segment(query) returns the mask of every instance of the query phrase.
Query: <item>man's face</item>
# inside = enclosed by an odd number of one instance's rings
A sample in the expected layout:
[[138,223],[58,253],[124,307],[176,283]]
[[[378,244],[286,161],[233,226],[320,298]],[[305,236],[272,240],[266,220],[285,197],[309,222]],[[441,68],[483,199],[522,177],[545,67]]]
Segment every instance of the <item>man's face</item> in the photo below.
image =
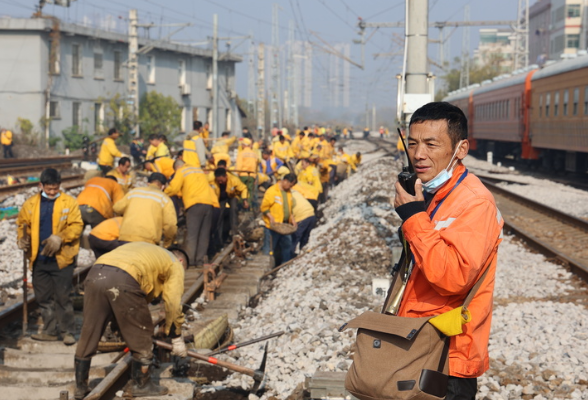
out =
[[227,182],[227,176],[217,176],[219,177],[215,177],[217,184],[222,185],[226,184]]
[[285,179],[280,180],[282,188],[285,191],[289,191],[293,185],[291,184],[293,183]]
[[306,160],[302,160],[301,163],[302,168],[305,169],[311,164]]
[[263,153],[262,156],[262,157],[264,160],[268,160],[270,158],[270,154]]
[[150,145],[154,146],[152,147],[157,147],[159,143],[159,140],[155,139],[150,139],[152,140],[149,140]]
[[120,135],[120,133],[119,132],[116,132],[112,133],[111,137],[114,139],[117,139]]
[[122,164],[118,166],[119,171],[123,174],[127,174],[131,166],[131,163],[129,162],[124,163],[126,164]]
[[[411,125],[408,140],[408,154],[414,166],[418,179],[419,177],[424,184],[437,176],[439,172],[448,167],[454,153],[455,149],[452,145],[448,130],[447,120],[433,120]],[[461,160],[466,156],[469,148],[469,142],[466,140],[460,143],[456,158]]]
[[49,198],[53,199],[59,193],[60,185],[61,184],[41,184],[42,189]]

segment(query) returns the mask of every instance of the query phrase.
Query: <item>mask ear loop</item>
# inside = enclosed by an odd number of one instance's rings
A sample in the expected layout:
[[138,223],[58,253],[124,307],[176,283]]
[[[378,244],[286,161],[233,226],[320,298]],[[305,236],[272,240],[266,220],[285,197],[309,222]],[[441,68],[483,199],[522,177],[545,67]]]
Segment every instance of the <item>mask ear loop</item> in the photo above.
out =
[[[453,159],[455,158],[460,146],[463,141],[464,140],[460,140],[455,150],[451,160],[446,170],[447,170],[448,173],[454,169],[459,161],[459,159]],[[452,166],[451,166],[454,161],[456,161],[454,165]]]

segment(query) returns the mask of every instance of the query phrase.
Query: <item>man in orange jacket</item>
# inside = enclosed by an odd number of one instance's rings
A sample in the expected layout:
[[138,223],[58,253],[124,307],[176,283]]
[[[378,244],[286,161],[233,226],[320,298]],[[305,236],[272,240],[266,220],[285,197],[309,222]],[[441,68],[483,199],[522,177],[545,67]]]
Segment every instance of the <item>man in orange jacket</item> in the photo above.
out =
[[412,115],[408,140],[408,155],[414,166],[417,177],[414,196],[410,195],[398,181],[395,185],[396,193],[394,205],[403,222],[402,233],[412,252],[414,263],[397,315],[408,317],[423,317],[442,314],[462,305],[469,291],[480,277],[489,260],[488,273],[468,308],[471,313],[471,320],[463,326],[463,333],[450,337],[449,356],[449,378],[447,400],[474,399],[477,389],[477,380],[489,367],[488,344],[491,320],[496,266],[497,248],[502,239],[503,220],[492,195],[477,178],[466,169],[462,162],[469,150],[469,143],[467,139],[467,119],[459,108],[444,102],[434,102],[421,107]]
[[77,200],[81,213],[85,225],[89,225],[93,228],[105,220],[114,217],[113,207],[114,203],[123,198],[124,192],[122,188],[118,182],[116,177],[110,175],[105,177],[95,177],[88,180],[85,185],[83,190],[78,196]]

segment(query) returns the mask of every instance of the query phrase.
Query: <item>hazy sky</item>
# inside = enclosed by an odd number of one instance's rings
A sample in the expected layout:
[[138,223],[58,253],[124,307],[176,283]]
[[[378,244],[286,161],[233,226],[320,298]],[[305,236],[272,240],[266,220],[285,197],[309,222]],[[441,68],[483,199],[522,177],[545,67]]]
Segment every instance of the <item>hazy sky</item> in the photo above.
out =
[[[256,43],[272,44],[272,4],[279,3],[280,43],[285,43],[288,38],[288,26],[290,19],[295,22],[295,35],[297,40],[310,40],[320,42],[308,32],[315,31],[325,40],[331,43],[349,43],[358,38],[356,25],[359,17],[369,22],[381,22],[404,21],[404,0],[174,0],[78,0],[71,3],[70,9],[49,4],[43,10],[68,22],[78,22],[85,18],[95,22],[109,17],[121,26],[127,23],[128,11],[131,7],[138,9],[140,23],[152,22],[157,24],[189,22],[194,25],[174,35],[174,39],[198,42],[212,35],[212,24],[213,14],[218,14],[220,36],[237,36],[253,33]],[[362,110],[369,104],[375,103],[379,107],[394,106],[396,94],[396,74],[401,71],[402,56],[373,58],[374,53],[400,52],[397,42],[393,40],[392,34],[401,39],[404,33],[403,29],[380,28],[371,38],[366,47],[366,71],[351,66],[351,105],[354,110]],[[516,20],[518,0],[429,0],[429,21],[463,21],[465,5],[470,6],[470,20]],[[315,50],[314,71],[314,103],[317,107],[325,104],[324,95],[328,59]],[[0,16],[30,17],[38,0],[0,0]],[[242,97],[247,97],[247,86],[248,72],[247,62],[248,43],[243,43],[235,52],[243,54],[245,60],[237,66],[237,92]],[[451,58],[461,53],[463,28],[457,28],[450,37]],[[471,27],[470,50],[476,49],[478,42],[478,27]],[[351,44],[351,58],[359,63],[361,51],[359,44]],[[152,38],[169,33],[171,28],[152,28],[150,34]],[[438,62],[438,45],[430,45],[429,58]],[[432,27],[429,32],[430,39],[438,39],[438,30]],[[445,28],[445,36],[453,30]],[[366,37],[373,31],[368,29]]]

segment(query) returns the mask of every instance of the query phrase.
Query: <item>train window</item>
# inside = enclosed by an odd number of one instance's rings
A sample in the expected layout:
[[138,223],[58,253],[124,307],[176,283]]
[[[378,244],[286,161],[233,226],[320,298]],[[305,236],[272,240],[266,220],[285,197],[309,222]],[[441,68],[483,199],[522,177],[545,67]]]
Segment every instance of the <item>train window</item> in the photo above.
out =
[[563,107],[563,115],[566,116],[568,115],[568,109],[569,95],[569,91],[567,88],[564,92]]
[[548,117],[549,117],[549,111],[551,99],[551,93],[547,93],[546,95],[545,112],[545,116]]
[[588,115],[588,86],[585,87],[584,100],[584,115]]
[[554,113],[554,117],[558,116],[559,106],[560,97],[558,91],[554,92],[554,109],[553,107]]
[[539,97],[539,117],[542,117],[543,99],[543,94],[540,94]]
[[510,119],[510,100],[506,100],[506,118],[509,119]]
[[578,110],[579,94],[579,88],[575,88],[574,90],[573,99],[573,110],[572,112],[574,116],[578,114]]

